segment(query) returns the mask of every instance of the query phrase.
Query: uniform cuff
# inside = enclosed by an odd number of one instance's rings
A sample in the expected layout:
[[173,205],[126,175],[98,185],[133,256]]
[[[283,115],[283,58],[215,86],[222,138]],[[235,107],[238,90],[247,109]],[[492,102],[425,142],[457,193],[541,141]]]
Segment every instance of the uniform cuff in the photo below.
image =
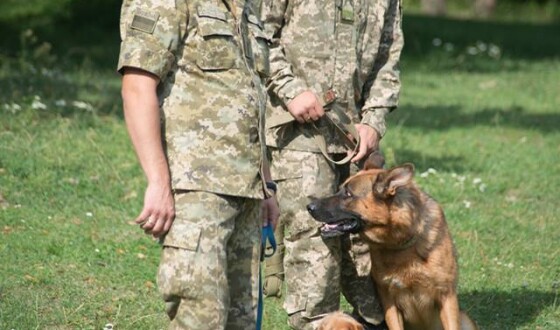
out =
[[283,104],[287,106],[289,102],[293,100],[297,96],[307,90],[308,90],[307,86],[300,80],[296,78],[294,78],[282,86],[277,92],[278,96],[283,103]]
[[386,132],[386,123],[385,119],[386,115],[390,112],[390,108],[370,108],[372,109],[363,110],[361,123],[369,126],[375,129],[379,133],[380,138],[384,136]]
[[168,50],[160,46],[156,41],[144,40],[140,39],[126,38],[121,44],[120,53],[117,71],[122,74],[124,67],[132,67],[141,69],[151,73],[157,76],[162,80],[167,74],[175,61],[175,56]]

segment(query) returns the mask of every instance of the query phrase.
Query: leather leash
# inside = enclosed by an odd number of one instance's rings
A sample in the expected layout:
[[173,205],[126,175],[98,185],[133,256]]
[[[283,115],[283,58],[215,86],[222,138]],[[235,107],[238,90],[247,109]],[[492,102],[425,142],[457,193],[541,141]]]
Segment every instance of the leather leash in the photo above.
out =
[[[336,100],[336,93],[332,90],[328,90],[323,97],[323,106],[325,110],[325,115],[321,118],[325,118],[329,125],[333,126],[337,135],[341,138],[346,148],[350,151],[347,156],[341,160],[337,161],[333,159],[329,156],[326,140],[319,129],[314,122],[304,124],[300,124],[299,128],[303,131],[303,125],[308,125],[314,132],[313,136],[315,143],[325,158],[330,162],[339,165],[347,163],[357,154],[360,141],[360,137],[354,125],[345,113],[333,105]],[[295,121],[295,119],[287,110],[270,118],[266,124],[266,129],[278,127]],[[338,119],[333,118],[338,116]]]

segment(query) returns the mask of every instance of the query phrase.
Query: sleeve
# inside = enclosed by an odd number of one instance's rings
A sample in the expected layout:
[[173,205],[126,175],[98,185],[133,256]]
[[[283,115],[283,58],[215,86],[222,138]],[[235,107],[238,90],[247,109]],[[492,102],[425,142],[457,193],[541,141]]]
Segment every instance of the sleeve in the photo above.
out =
[[261,18],[264,25],[264,30],[267,37],[271,42],[270,49],[270,76],[266,83],[268,91],[285,105],[289,103],[293,98],[308,89],[304,81],[295,76],[291,64],[286,57],[281,38],[282,30],[286,20],[287,9],[289,0],[264,0],[261,13]]
[[386,13],[382,33],[378,54],[370,78],[366,85],[370,87],[366,91],[367,95],[362,110],[362,123],[369,125],[378,131],[381,137],[385,134],[385,115],[397,107],[401,87],[399,67],[399,62],[402,49],[404,45],[404,39],[401,25],[402,17],[400,0],[390,0],[390,4]]
[[181,15],[176,5],[176,1],[170,0],[124,0],[121,9],[120,25],[121,43],[117,71],[122,74],[125,67],[132,67],[144,70],[153,74],[162,79],[166,76],[176,59],[175,55],[180,39],[180,20],[182,16],[186,21],[186,12]]

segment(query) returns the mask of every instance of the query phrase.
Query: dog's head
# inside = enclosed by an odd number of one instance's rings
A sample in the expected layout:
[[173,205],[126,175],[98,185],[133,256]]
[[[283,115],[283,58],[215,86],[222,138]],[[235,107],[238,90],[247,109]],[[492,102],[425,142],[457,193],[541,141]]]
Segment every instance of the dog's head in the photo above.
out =
[[331,313],[324,317],[317,330],[364,330],[364,327],[350,316],[345,314],[341,312],[335,312]]
[[380,168],[379,163],[366,162],[365,169],[347,179],[337,194],[312,201],[307,207],[310,214],[317,220],[324,223],[321,229],[321,236],[326,237],[338,236],[347,233],[363,233],[369,241],[377,243],[397,244],[401,241],[410,237],[411,223],[413,216],[414,208],[412,204],[417,204],[417,196],[418,192],[413,182],[414,165],[406,164],[386,170]]

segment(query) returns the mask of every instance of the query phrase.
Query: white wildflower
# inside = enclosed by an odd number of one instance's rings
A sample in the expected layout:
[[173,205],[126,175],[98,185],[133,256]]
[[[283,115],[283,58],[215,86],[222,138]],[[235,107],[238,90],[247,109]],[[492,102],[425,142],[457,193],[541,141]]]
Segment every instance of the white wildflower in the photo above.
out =
[[76,101],[72,102],[72,105],[77,108],[80,109],[84,110],[89,111],[93,110],[93,107],[89,104],[85,102],[81,101]]
[[96,253],[99,253],[100,251],[97,247],[95,250]]
[[86,212],[86,216],[89,217],[93,217],[93,213],[91,212]]
[[485,192],[487,186],[485,186],[487,185],[483,183],[478,187],[480,188],[478,188],[480,192]]
[[480,52],[484,52],[488,49],[487,45],[483,42],[481,41],[477,41],[476,43],[476,47]]
[[473,181],[473,185],[477,185],[481,183],[482,181],[482,179],[478,178],[474,178]]
[[478,54],[479,52],[479,51],[476,47],[472,46],[469,46],[467,49],[467,54],[472,55],[473,55],[473,56]]
[[463,203],[465,208],[470,208],[471,206],[471,202],[467,200],[464,200]]
[[432,41],[432,45],[436,47],[440,47],[442,44],[442,40],[439,38],[434,38]]
[[435,169],[431,168],[430,168],[424,172],[420,174],[420,177],[425,178],[429,176],[429,175],[433,175],[437,174],[437,171]]
[[3,107],[6,110],[12,113],[13,114],[21,110],[21,106],[20,105],[15,103],[10,103],[12,104],[4,104]]
[[47,108],[46,104],[44,104],[41,100],[40,96],[36,95],[31,105],[32,109],[37,110],[46,110]]
[[67,104],[66,100],[62,99],[58,100],[56,100],[55,103],[56,106],[61,107],[65,107]]
[[450,52],[454,50],[454,45],[450,43],[445,43],[444,46],[444,50],[448,52]]
[[41,68],[41,70],[40,70],[42,75],[48,77],[53,77],[54,75],[54,71],[50,70],[46,68]]
[[497,59],[501,57],[501,50],[497,45],[491,44],[490,44],[488,48],[488,55],[493,58]]

